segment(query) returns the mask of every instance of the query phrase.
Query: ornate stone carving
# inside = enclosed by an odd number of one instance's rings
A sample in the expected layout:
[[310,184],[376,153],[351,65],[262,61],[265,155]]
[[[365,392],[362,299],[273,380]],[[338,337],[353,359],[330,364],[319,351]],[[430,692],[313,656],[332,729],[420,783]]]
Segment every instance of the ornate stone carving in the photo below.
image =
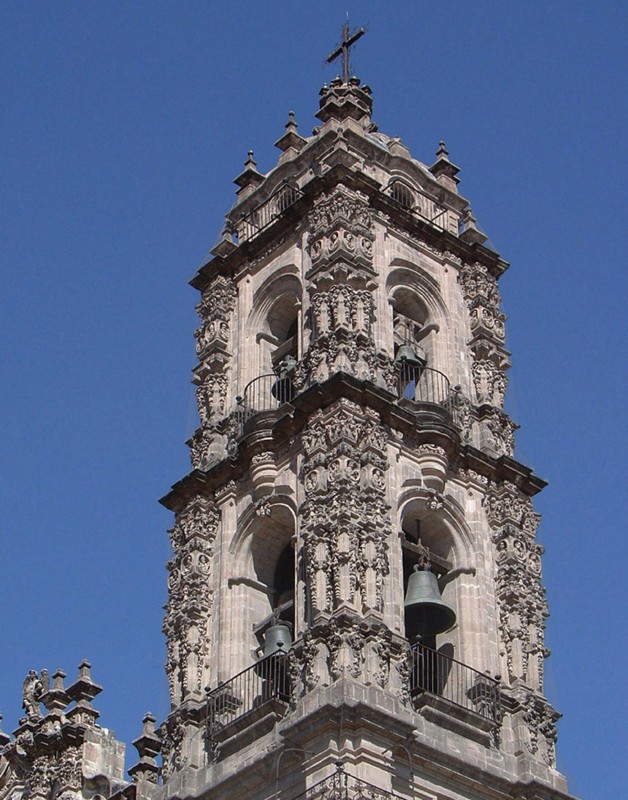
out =
[[561,716],[548,702],[544,697],[534,693],[529,693],[522,704],[523,712],[523,718],[528,728],[529,736],[526,746],[530,753],[539,757],[551,768],[556,767],[555,747],[557,739],[556,723]]
[[346,602],[357,609],[381,610],[383,577],[388,572],[387,541],[390,530],[387,507],[383,499],[387,464],[385,449],[386,434],[374,419],[359,412],[353,403],[342,401],[335,405],[333,414],[319,412],[303,434],[303,446],[308,456],[302,474],[306,497],[303,509],[305,540],[304,550],[312,613],[331,612]]
[[211,352],[217,350],[228,350],[230,335],[231,316],[234,309],[237,294],[235,285],[223,276],[217,276],[211,285],[204,291],[197,309],[201,322],[200,327],[196,329],[195,334],[197,355],[201,358]]
[[49,690],[49,672],[43,669],[39,677],[36,670],[30,670],[23,683],[22,692],[22,707],[25,711],[28,718],[37,718],[41,717],[41,713],[39,704],[43,695]]
[[219,516],[214,504],[205,498],[197,497],[177,517],[174,527],[170,533],[174,554],[168,565],[169,572],[168,585],[169,594],[164,623],[164,631],[167,637],[167,662],[166,667],[172,703],[179,703],[190,693],[200,694],[208,681],[209,625],[213,599],[209,581],[213,557],[213,548],[219,525]]
[[488,267],[476,262],[472,264],[465,263],[459,273],[459,279],[468,308],[473,308],[480,304],[486,308],[499,309],[501,300],[496,278],[489,273]]
[[223,373],[207,373],[197,388],[196,393],[200,422],[203,427],[211,426],[218,420],[222,418],[226,415],[226,408],[228,381],[227,375]]
[[484,416],[481,421],[483,427],[486,433],[485,444],[488,448],[498,455],[504,455],[512,457],[515,445],[514,433],[519,427],[506,413],[499,409],[493,408],[488,415]]
[[503,673],[511,681],[522,681],[532,689],[542,692],[544,659],[550,654],[544,646],[545,621],[548,615],[545,591],[541,582],[541,558],[544,548],[534,539],[539,516],[533,512],[530,499],[522,494],[510,483],[497,488],[491,488],[485,497],[485,507],[493,532],[492,538],[495,548],[496,576],[496,594],[499,612],[502,664]]
[[487,403],[499,407],[503,407],[504,399],[507,383],[507,378],[504,372],[497,367],[494,362],[488,359],[480,359],[474,361],[472,365],[472,371],[476,392],[477,399],[479,404]]
[[315,204],[309,215],[310,235],[309,248],[312,261],[316,269],[342,259],[354,266],[370,266],[372,259],[372,244],[374,237],[372,231],[373,213],[368,204],[368,198],[360,192],[350,190],[343,185],[339,185],[328,195],[322,196]]
[[183,748],[185,737],[185,726],[180,714],[173,712],[158,730],[162,743],[161,756],[162,754],[162,776],[164,780],[185,766],[187,759],[183,752]]

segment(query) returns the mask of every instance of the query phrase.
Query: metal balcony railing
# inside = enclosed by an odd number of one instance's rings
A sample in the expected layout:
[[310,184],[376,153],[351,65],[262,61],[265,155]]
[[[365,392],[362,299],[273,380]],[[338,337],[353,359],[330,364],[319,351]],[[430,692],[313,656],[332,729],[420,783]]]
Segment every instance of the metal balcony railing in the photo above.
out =
[[288,185],[282,185],[266,200],[240,219],[233,222],[238,244],[254,238],[277,219],[302,196],[303,192],[296,187]]
[[313,785],[304,792],[296,796],[293,800],[392,800],[399,797],[391,792],[382,789],[372,784],[357,778],[349,774],[339,765],[335,773]]
[[497,725],[501,719],[499,687],[498,680],[476,670],[444,654],[419,644],[412,648],[411,693],[414,699],[424,693],[440,697],[456,705],[474,713]]
[[405,398],[420,403],[427,403],[448,408],[451,393],[449,379],[440,371],[430,368],[410,365],[407,361],[402,361],[399,366],[398,379],[398,395],[400,399]]
[[239,434],[241,434],[247,421],[257,414],[266,411],[272,411],[291,401],[296,393],[289,376],[280,377],[273,373],[268,373],[250,381],[246,386],[242,397],[238,397],[236,412],[239,424]]
[[253,665],[207,693],[207,730],[210,739],[227,726],[249,715],[275,700],[290,702],[290,684],[286,654],[274,654],[258,661]]
[[449,229],[449,222],[448,209],[422,194],[415,197],[414,193],[409,191],[404,184],[394,183],[390,190],[389,195],[395,202],[422,222],[426,222],[440,230],[444,231]]

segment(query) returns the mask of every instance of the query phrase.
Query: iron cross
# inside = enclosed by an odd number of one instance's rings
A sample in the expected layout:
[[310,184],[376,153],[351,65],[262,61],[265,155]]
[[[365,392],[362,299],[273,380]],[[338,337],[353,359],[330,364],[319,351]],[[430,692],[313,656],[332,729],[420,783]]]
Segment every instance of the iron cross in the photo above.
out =
[[342,41],[338,48],[326,58],[327,63],[334,61],[338,56],[342,56],[342,73],[343,83],[346,84],[349,82],[350,73],[349,64],[349,55],[350,47],[355,44],[360,37],[365,33],[365,29],[361,28],[350,36],[348,20],[342,28]]

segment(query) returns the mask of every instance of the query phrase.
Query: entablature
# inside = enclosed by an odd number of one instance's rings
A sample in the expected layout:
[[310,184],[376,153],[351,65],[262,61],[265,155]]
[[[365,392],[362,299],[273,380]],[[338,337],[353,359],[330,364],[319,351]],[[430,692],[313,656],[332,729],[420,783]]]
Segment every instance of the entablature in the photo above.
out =
[[173,487],[160,501],[165,507],[177,512],[196,494],[212,494],[228,483],[237,480],[247,473],[254,455],[265,451],[285,449],[291,447],[291,440],[302,431],[312,414],[327,407],[343,397],[372,409],[380,414],[382,422],[400,435],[406,444],[415,447],[425,444],[432,444],[443,448],[456,469],[469,469],[497,485],[508,480],[529,496],[535,495],[547,484],[530,469],[509,456],[494,457],[470,445],[461,443],[460,436],[447,409],[433,404],[422,405],[408,402],[400,406],[395,395],[369,381],[362,381],[340,371],[323,383],[312,385],[275,409],[266,410],[254,415],[242,429],[236,451],[206,470],[194,469]]

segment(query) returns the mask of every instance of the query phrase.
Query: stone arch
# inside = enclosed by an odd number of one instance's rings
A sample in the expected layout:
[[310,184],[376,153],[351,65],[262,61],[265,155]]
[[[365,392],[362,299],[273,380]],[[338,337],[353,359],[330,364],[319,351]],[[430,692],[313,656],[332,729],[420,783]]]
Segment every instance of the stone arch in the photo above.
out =
[[271,623],[272,616],[278,609],[283,620],[294,623],[294,600],[296,577],[294,542],[296,527],[296,510],[290,497],[272,496],[264,500],[264,505],[250,506],[239,521],[238,532],[229,547],[235,577],[230,580],[239,585],[238,600],[246,615],[244,630],[250,632],[249,648],[254,649],[262,643],[264,631]]
[[247,321],[247,331],[255,337],[257,352],[258,375],[276,371],[279,363],[288,356],[297,357],[301,332],[299,322],[302,297],[302,287],[301,282],[295,273],[297,266],[290,264],[277,271],[256,290],[253,297],[252,310]]
[[470,580],[475,583],[476,565],[476,555],[471,532],[466,522],[462,508],[452,497],[444,496],[413,481],[407,483],[399,498],[398,505],[398,527],[402,552],[404,598],[410,573],[418,558],[417,540],[429,550],[432,569],[438,576],[442,599],[456,611],[456,624],[451,630],[436,637],[437,650],[443,648],[446,653],[463,661],[468,645],[468,633],[473,626],[472,619],[479,614],[479,607],[475,608],[477,601],[471,603],[467,584]]
[[428,272],[418,265],[401,259],[395,259],[391,263],[386,282],[386,294],[391,312],[391,323],[395,351],[404,343],[412,346],[418,356],[425,359],[428,366],[437,369],[441,361],[439,344],[440,332],[448,330],[449,315],[441,295],[439,284]]

